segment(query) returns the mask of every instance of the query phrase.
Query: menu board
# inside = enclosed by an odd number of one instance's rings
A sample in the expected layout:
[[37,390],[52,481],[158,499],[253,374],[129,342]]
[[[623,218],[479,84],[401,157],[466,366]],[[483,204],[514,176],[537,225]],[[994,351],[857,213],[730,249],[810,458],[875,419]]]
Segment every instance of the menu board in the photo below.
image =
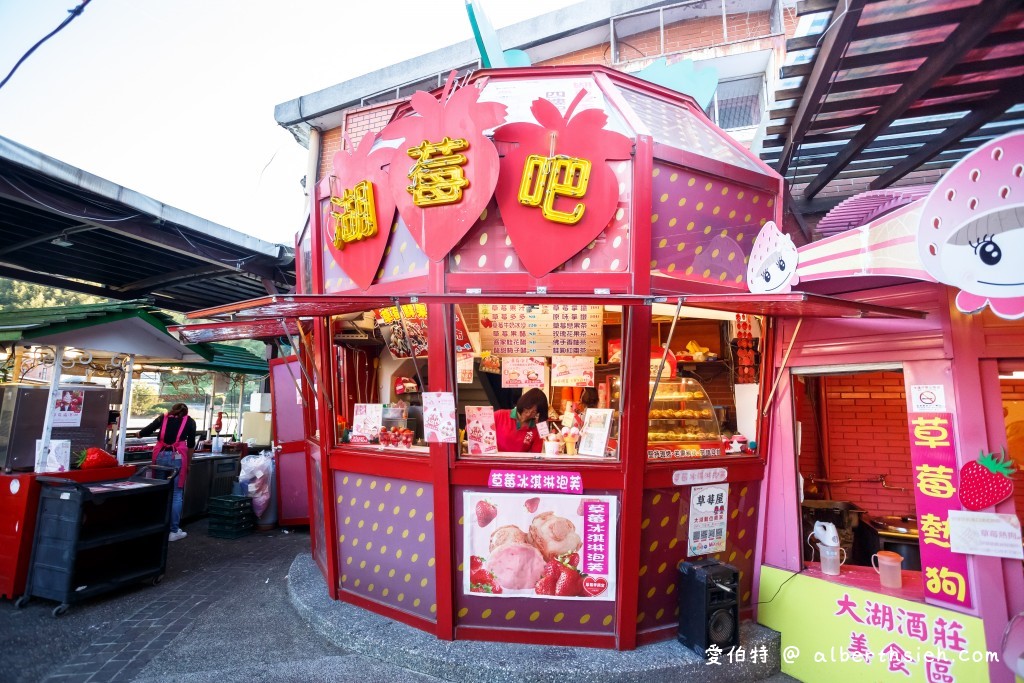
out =
[[517,355],[550,356],[554,355],[601,356],[603,310],[601,305],[553,305],[479,304],[481,346],[484,350],[499,355]]
[[545,383],[546,365],[546,359],[542,357],[503,357],[502,362],[501,384],[502,388],[525,388],[532,387],[543,388]]
[[551,381],[552,386],[585,387],[594,387],[595,360],[594,356],[560,356],[554,355],[551,364],[552,368]]

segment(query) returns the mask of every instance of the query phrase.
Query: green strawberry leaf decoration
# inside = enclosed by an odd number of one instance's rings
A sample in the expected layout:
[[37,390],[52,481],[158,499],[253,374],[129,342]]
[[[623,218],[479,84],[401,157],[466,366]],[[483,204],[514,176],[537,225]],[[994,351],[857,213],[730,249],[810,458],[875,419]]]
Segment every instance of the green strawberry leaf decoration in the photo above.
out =
[[982,450],[977,460],[966,464],[961,468],[959,497],[963,507],[969,510],[978,511],[996,505],[1013,495],[1014,489],[1012,477],[1016,470],[1015,464],[1008,459],[1004,447],[1000,457],[995,453],[986,453]]

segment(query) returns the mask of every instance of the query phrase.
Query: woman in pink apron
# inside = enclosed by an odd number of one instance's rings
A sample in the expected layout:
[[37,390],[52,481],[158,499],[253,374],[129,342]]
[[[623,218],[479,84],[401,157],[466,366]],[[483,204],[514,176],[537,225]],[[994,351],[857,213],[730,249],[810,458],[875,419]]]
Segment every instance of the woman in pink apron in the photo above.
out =
[[154,448],[152,461],[156,464],[174,468],[178,473],[173,492],[169,541],[182,540],[188,533],[180,529],[180,522],[183,498],[183,490],[187,479],[188,465],[194,451],[196,440],[196,423],[188,414],[188,407],[182,403],[173,404],[168,412],[139,431],[139,437],[146,437],[159,430],[159,438]]

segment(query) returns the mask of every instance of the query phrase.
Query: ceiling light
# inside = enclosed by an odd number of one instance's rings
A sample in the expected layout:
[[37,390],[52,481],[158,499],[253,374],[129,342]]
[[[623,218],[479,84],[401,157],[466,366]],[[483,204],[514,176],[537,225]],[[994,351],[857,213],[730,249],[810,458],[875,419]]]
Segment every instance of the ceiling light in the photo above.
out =
[[56,246],[63,247],[69,247],[74,246],[72,242],[68,240],[67,233],[62,233],[61,235],[51,241],[50,243]]

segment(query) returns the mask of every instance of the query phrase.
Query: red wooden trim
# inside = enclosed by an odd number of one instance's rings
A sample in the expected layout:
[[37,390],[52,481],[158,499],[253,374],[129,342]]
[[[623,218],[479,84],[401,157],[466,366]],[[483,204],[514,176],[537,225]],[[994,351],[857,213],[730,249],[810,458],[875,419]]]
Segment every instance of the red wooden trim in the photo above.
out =
[[[453,508],[449,462],[454,444],[432,443],[430,447],[430,476],[433,482],[434,528],[435,557],[436,625],[435,633],[439,639],[451,641],[454,637],[454,596],[455,568],[458,560],[454,556],[452,520]],[[454,322],[452,305],[435,303],[428,305],[428,338],[444,342],[429,345],[428,350],[430,365],[435,370],[428,377],[429,390],[433,392],[452,392],[450,368],[454,362],[454,352],[450,347]]]
[[471,289],[483,289],[483,293],[479,295],[481,302],[486,302],[488,293],[523,293],[536,291],[537,287],[547,287],[549,292],[560,296],[570,294],[593,294],[594,290],[600,288],[610,289],[612,294],[625,294],[632,293],[630,282],[633,276],[629,273],[575,273],[556,272],[537,279],[526,273],[448,273],[446,280],[447,291],[451,293],[463,293]]
[[684,470],[723,467],[727,469],[727,482],[755,482],[764,479],[765,465],[757,456],[749,457],[717,458],[682,460],[649,465],[644,477],[644,489],[673,487],[677,485],[672,483],[672,472],[679,470]]
[[675,639],[678,634],[678,626],[667,626],[641,632],[637,634],[637,646],[641,646],[662,641]]
[[343,590],[339,590],[337,599],[369,611],[432,634],[435,632],[435,623],[423,618],[368,599],[360,595]]
[[555,645],[609,649],[615,649],[615,636],[609,635],[570,633],[561,633],[546,631],[529,631],[462,626],[456,628],[456,639],[461,640],[543,645]]
[[631,197],[630,270],[633,278],[632,291],[637,294],[648,294],[651,290],[651,217],[653,213],[653,140],[650,136],[642,135],[636,138],[636,149],[633,161],[633,190]]
[[616,618],[617,649],[630,650],[636,648],[636,621],[638,606],[639,559],[640,555],[640,528],[642,512],[644,470],[646,463],[646,445],[648,424],[649,364],[650,332],[652,312],[650,307],[634,307],[623,311],[624,319],[623,339],[628,340],[623,351],[621,387],[624,401],[620,429],[620,448],[625,469],[624,489],[622,494],[621,529],[618,560],[619,572]]
[[[327,465],[327,450],[325,446],[334,435],[334,416],[329,414],[326,400],[319,402],[319,414],[314,413],[313,418],[319,421],[319,442],[317,446],[320,452],[322,501],[325,506],[324,515],[324,538],[327,562],[329,567],[328,584],[328,591],[332,598],[336,599],[340,588],[340,562],[339,551],[336,540],[338,536],[334,501],[336,496],[333,474]],[[332,342],[329,331],[329,319],[317,319],[318,324],[314,326],[312,345],[315,353],[316,349],[320,350],[320,367],[327,369],[325,359],[332,358],[329,367],[331,376],[336,374],[332,354],[324,352],[325,347],[329,350]],[[312,390],[304,380],[304,400],[308,401]],[[320,391],[331,391],[331,386],[321,386]],[[307,470],[307,478],[312,477],[312,470]],[[310,449],[307,444],[307,465]],[[310,504],[315,500],[310,494]],[[316,439],[308,439],[315,444]]]
[[433,474],[428,456],[411,456],[385,455],[378,452],[361,452],[355,447],[332,447],[329,454],[329,469],[339,471],[357,474],[375,475],[419,482],[431,483]]
[[778,177],[773,170],[769,175],[690,152],[661,143],[654,143],[654,157],[658,160],[684,167],[688,169],[724,178],[734,182],[740,183],[767,193],[776,193],[776,204],[780,200]]

